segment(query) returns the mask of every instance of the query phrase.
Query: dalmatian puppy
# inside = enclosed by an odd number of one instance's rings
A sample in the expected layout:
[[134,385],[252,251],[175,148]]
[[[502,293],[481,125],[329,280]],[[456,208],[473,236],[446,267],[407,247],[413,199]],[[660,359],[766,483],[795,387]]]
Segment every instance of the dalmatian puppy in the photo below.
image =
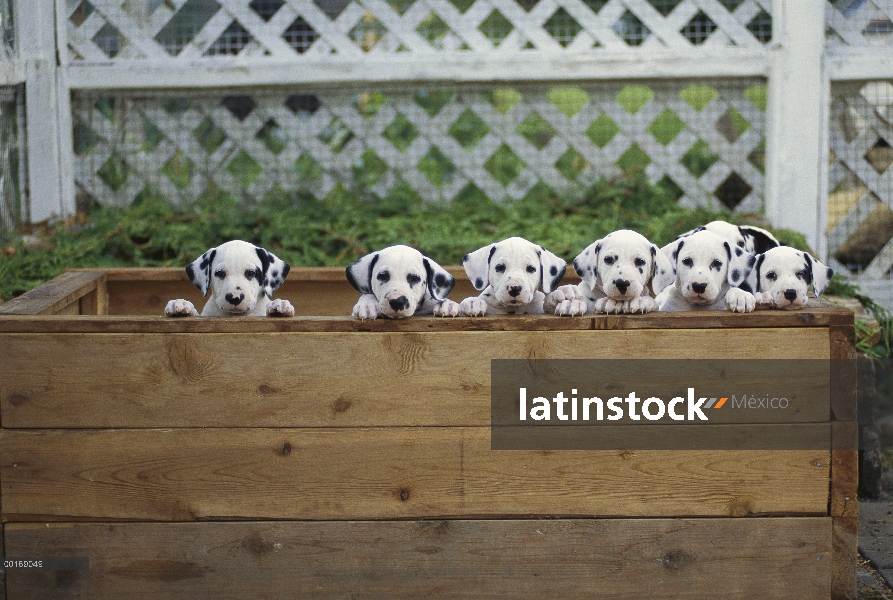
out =
[[555,315],[581,315],[588,312],[607,313],[644,313],[658,310],[658,306],[651,293],[657,294],[673,282],[675,275],[672,263],[666,255],[639,233],[629,230],[620,230],[611,233],[590,245],[574,259],[573,264],[575,270],[582,280],[577,286],[568,285],[562,286],[550,294],[545,304],[546,308],[554,307]]
[[817,297],[826,288],[833,274],[832,269],[823,264],[807,253],[787,246],[770,249],[756,256],[755,266],[748,276],[748,281],[754,292],[758,306],[782,309],[799,309],[808,303],[807,293],[810,282]]
[[727,309],[733,312],[752,312],[755,307],[755,298],[751,293],[737,287],[744,281],[755,261],[754,255],[743,251],[737,253],[729,242],[717,234],[707,230],[701,230],[676,240],[670,249],[676,272],[675,284],[664,289],[656,298],[660,311],[707,310],[720,310]]
[[566,265],[564,260],[540,246],[520,237],[513,237],[486,246],[466,255],[463,259],[463,266],[475,289],[482,292],[479,296],[466,298],[460,304],[461,314],[468,316],[482,316],[488,314],[538,314],[544,312],[543,306],[546,295],[552,291],[565,273]]
[[[294,316],[295,311],[291,303],[284,299],[271,300],[273,293],[283,283],[291,267],[266,250],[244,241],[234,240],[208,250],[186,267],[186,273],[194,285],[206,296],[211,292],[211,297],[204,306],[201,316]],[[169,317],[184,316],[199,316],[193,304],[187,300],[177,299],[167,303],[164,314]]]
[[668,247],[683,237],[688,236],[698,231],[705,230],[715,233],[731,243],[735,247],[752,254],[758,254],[775,247],[782,245],[769,231],[755,226],[739,226],[723,221],[717,220],[680,235],[675,241],[662,249],[666,251]]
[[414,314],[450,317],[459,315],[459,304],[445,298],[455,285],[455,279],[441,266],[417,250],[406,245],[396,245],[366,255],[347,267],[346,276],[351,285],[362,294],[352,311],[352,316],[365,320],[381,316],[389,318],[405,318]]

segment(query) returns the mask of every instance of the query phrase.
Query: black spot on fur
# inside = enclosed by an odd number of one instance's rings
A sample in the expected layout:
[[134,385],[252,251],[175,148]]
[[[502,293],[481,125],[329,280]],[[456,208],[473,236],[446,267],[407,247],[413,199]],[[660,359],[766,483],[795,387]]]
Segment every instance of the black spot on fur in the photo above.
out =
[[482,288],[484,283],[482,279],[483,278],[477,278],[475,282],[475,287],[478,289]]
[[833,271],[831,268],[827,268],[827,277],[829,280],[831,279],[833,275]]
[[278,270],[274,270],[272,273],[272,277],[274,278],[278,277],[279,273]]
[[778,246],[779,244],[774,240],[761,231],[747,227],[739,228],[739,229],[747,239],[748,237],[753,241],[754,251],[755,253],[760,254],[770,249]]
[[672,255],[674,260],[674,261],[678,259],[678,255],[682,248],[684,244],[684,241],[680,241],[679,243],[673,251]]
[[463,263],[468,261],[470,257],[469,253],[463,256]]
[[750,293],[754,293],[753,292],[749,283],[745,281],[741,283],[738,287],[742,290]]
[[755,260],[755,264],[754,269],[756,273],[756,292],[762,291],[761,284],[761,275],[760,271],[761,265],[764,259],[764,255],[761,254],[757,256],[759,257],[751,256],[748,264],[752,267]]
[[550,275],[553,276],[557,275],[558,271],[557,267],[553,265],[553,266],[550,267]]
[[748,258],[747,264],[748,268],[752,268],[756,259],[756,256],[752,255]]
[[806,275],[806,281],[807,285],[812,283],[813,276],[812,265],[812,261],[807,258],[804,264],[804,267]]
[[739,269],[733,269],[732,274],[732,278],[733,282],[737,282],[739,279],[741,274]]
[[728,242],[723,242],[724,246],[726,250],[728,259],[731,260],[732,255],[731,248]]
[[447,284],[447,278],[442,273],[438,273],[434,278],[435,285],[439,287],[445,287]]
[[488,264],[489,264],[492,258],[492,257],[495,253],[496,249],[496,245],[494,244],[491,248],[491,249],[488,256]]
[[740,257],[743,253],[743,249],[737,247],[736,246],[735,251],[736,256]]

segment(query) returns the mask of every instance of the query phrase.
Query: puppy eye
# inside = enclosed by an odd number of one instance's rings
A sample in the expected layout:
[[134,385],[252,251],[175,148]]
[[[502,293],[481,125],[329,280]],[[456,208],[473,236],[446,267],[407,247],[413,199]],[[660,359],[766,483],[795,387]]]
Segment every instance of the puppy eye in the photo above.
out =
[[777,275],[774,271],[770,271],[766,274],[766,278],[770,280],[775,280],[777,279]]
[[639,258],[634,259],[634,263],[637,267],[641,267],[645,265],[646,263],[645,259]]
[[797,278],[803,280],[805,280],[806,276],[806,272],[804,271],[800,271],[796,273]]
[[528,267],[527,265],[526,271],[529,273],[535,273],[539,270],[534,266],[530,265]]
[[223,270],[218,270],[214,272],[214,276],[220,279],[225,279],[227,273]]
[[742,241],[737,242],[737,246],[741,248],[743,248],[745,247],[745,243],[742,239]]
[[377,275],[377,280],[383,283],[388,282],[390,278],[390,276],[388,272],[385,271],[381,272]]
[[615,261],[615,259],[611,256],[606,256],[604,259],[604,263],[608,265],[610,265],[614,263]]
[[711,268],[720,269],[723,264],[719,259],[715,260],[711,263]]
[[414,285],[420,282],[421,281],[421,277],[417,275],[413,274],[409,274],[411,275],[407,275],[407,282],[412,285]]
[[503,264],[498,264],[497,266],[496,264],[495,270],[497,273],[501,273],[505,271],[506,269],[505,265]]
[[686,258],[682,260],[682,264],[688,267],[693,267],[693,259],[691,258]]
[[252,270],[246,270],[245,275],[246,279],[250,280],[254,278],[256,276],[256,272]]

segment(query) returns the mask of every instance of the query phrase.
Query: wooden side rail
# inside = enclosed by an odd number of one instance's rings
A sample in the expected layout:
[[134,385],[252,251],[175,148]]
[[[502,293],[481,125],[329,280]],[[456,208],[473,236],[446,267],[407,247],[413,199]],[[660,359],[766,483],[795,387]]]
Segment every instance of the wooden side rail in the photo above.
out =
[[89,271],[68,271],[45,283],[0,306],[0,315],[107,315],[108,309],[107,274],[103,271],[91,270]]

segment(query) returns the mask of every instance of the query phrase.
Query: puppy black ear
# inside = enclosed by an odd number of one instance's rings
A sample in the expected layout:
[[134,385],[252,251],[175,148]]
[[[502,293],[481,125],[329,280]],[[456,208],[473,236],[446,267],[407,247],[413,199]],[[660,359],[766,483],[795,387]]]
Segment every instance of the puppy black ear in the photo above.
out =
[[363,294],[372,294],[371,280],[374,267],[379,257],[379,253],[375,252],[367,255],[354,262],[346,268],[346,275],[349,282],[356,290]]
[[210,285],[213,261],[216,255],[216,248],[212,248],[205,252],[197,259],[188,265],[185,269],[188,277],[192,282],[201,292],[203,296],[207,296]]
[[555,289],[565,274],[567,264],[564,260],[553,253],[539,246],[541,281],[542,292],[549,293]]
[[655,296],[675,281],[675,272],[673,264],[662,250],[658,249],[656,245],[652,244],[651,251],[653,262],[653,268],[651,280],[652,291]]
[[727,278],[728,284],[732,287],[738,287],[747,280],[747,276],[751,271],[754,259],[754,255],[748,252],[736,252],[740,249],[736,247],[735,252],[733,252],[730,243],[723,241],[729,260]]
[[463,259],[463,266],[472,284],[476,290],[481,291],[489,285],[489,267],[490,261],[497,248],[497,244],[490,244],[466,255]]
[[751,271],[752,275],[749,279],[752,283],[755,292],[759,292],[763,291],[761,285],[761,266],[766,255],[762,254],[757,255]]
[[428,257],[424,257],[423,262],[426,272],[428,289],[432,297],[436,300],[441,301],[445,300],[447,296],[453,288],[455,284],[455,278],[437,263]]
[[817,296],[828,286],[833,275],[833,270],[817,260],[809,254],[804,252],[807,259],[808,270],[811,277],[814,291]]
[[265,295],[270,299],[277,288],[283,283],[287,275],[290,270],[290,266],[270,252],[260,247],[255,247],[257,255],[261,259],[263,276],[262,287]]
[[761,254],[772,248],[782,245],[770,232],[758,227],[753,227],[743,226],[738,228],[747,239],[749,237],[752,242],[753,252],[757,254]]

